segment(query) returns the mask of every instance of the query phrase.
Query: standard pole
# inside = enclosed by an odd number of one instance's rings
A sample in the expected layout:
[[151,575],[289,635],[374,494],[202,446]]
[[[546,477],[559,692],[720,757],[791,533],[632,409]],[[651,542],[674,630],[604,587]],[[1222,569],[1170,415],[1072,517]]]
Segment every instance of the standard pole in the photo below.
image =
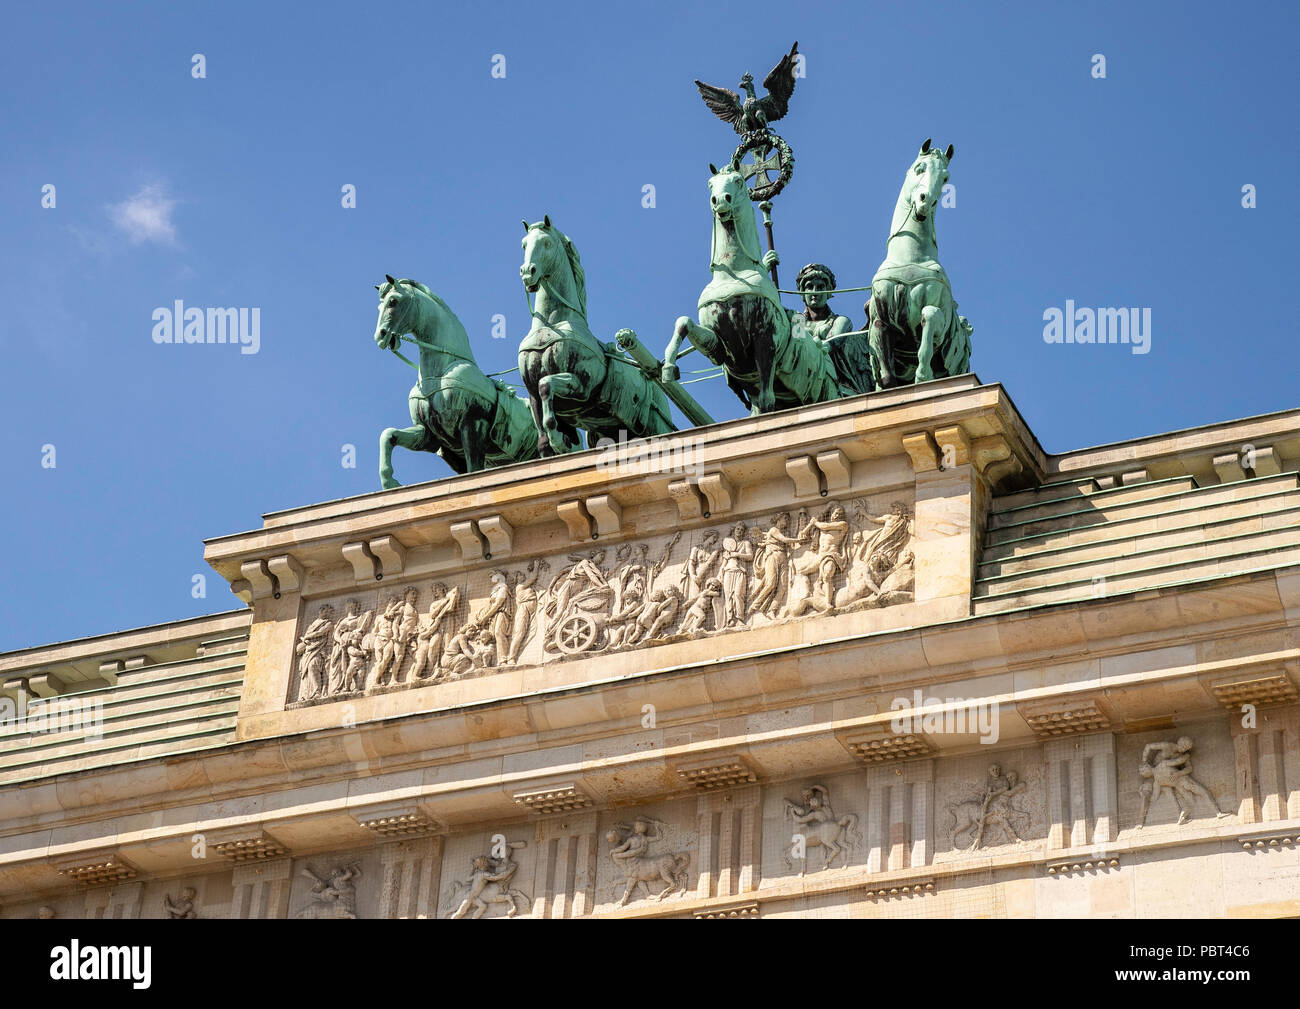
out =
[[[759,209],[762,211],[769,251],[774,251],[773,227],[771,214],[772,204],[770,200],[764,200],[759,205]],[[775,262],[770,268],[770,275],[774,285],[779,288],[778,271]]]
[[616,335],[616,344],[628,354],[644,374],[662,388],[668,396],[682,411],[694,425],[707,425],[715,422],[705,409],[689,394],[679,382],[662,380],[662,364],[644,345],[631,329],[620,329]]

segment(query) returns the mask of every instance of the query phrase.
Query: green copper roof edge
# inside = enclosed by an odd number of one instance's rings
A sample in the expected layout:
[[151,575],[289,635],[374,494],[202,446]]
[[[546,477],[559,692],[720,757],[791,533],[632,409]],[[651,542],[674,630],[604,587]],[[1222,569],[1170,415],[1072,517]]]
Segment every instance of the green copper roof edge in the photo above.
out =
[[[1017,592],[998,593],[971,597],[976,601],[988,599],[1004,598],[1031,593],[1050,591],[1076,585],[1090,585],[1094,582],[1090,579],[1071,579],[1023,589]],[[1221,561],[1223,557],[1176,562],[1166,565],[1160,565],[1102,576],[1108,580],[1113,579],[1127,578],[1168,569]],[[1242,572],[1226,572],[1222,574],[1205,576],[1205,580],[1216,578],[1230,577],[1256,570],[1267,570],[1278,567],[1293,566],[1296,562],[1292,561],[1286,564],[1270,565]],[[1277,552],[1292,548],[1288,547],[1281,547],[1250,551],[1246,551],[1233,555],[1239,557],[1244,557]],[[1141,586],[1140,589],[1160,587],[1166,583],[1149,586]],[[1184,582],[1173,582],[1167,584],[1176,585]],[[1190,579],[1186,581],[1196,581],[1201,579]]]
[[[19,770],[34,766],[41,766],[49,761],[37,761],[0,767],[0,788],[8,787],[47,780],[63,773],[77,773],[83,771],[101,771],[165,757],[169,758],[186,754],[222,748],[235,740],[231,739],[210,745],[135,757],[108,765],[85,768],[53,770],[49,773],[26,778],[10,780],[5,778],[5,772],[12,770]],[[173,740],[199,739],[223,733],[233,734],[235,725],[223,728],[216,728],[188,734],[169,737],[168,741]],[[123,744],[94,751],[93,755],[127,749],[133,746],[148,745],[141,743]]]
[[[157,715],[168,712],[182,711],[188,708],[196,708],[224,701],[235,700],[237,709],[240,694],[236,693],[194,699],[187,702],[145,707],[134,711],[121,711],[111,714],[104,714],[101,720],[103,724],[118,723],[151,715]],[[4,742],[10,739],[17,740],[31,734],[24,732],[8,732],[0,728],[0,754],[5,753]],[[225,681],[219,685],[214,685],[209,689],[224,690],[242,686],[241,681]],[[167,696],[179,696],[178,692]]]
[[[1176,481],[1191,481],[1193,486],[1189,490],[1201,488],[1194,475],[1188,474],[1127,485],[1121,485],[1095,491],[1091,494],[1057,497],[1022,505],[1017,505],[1002,509],[991,509],[990,515],[1002,515],[1033,508],[1043,507],[1052,504],[1091,500],[1120,492],[1130,492],[1149,487],[1156,487]],[[1224,486],[1222,483],[1210,486]]]
[[[164,721],[100,732],[95,742],[137,734],[142,737],[129,744],[124,743],[108,748],[88,748],[77,753],[70,753],[52,759],[79,759],[84,755],[90,756],[128,745],[143,745],[152,741],[163,741],[174,738],[183,738],[189,733],[183,733],[152,740],[143,737],[148,731],[173,726],[214,721],[221,718],[237,718],[239,706],[235,705],[231,710],[199,714],[186,722]],[[7,766],[4,762],[4,756],[25,756],[63,746],[75,745],[75,739],[43,739],[34,743],[30,734],[25,734],[28,740],[26,744],[0,752],[0,773]],[[17,733],[13,735],[14,740],[20,738]]]
[[[1263,512],[1258,512],[1248,515],[1224,518],[1202,523],[1190,523],[1145,534],[1138,534],[1111,539],[1104,539],[1063,547],[1057,547],[979,563],[980,568],[1063,553],[1068,551],[1122,542],[1136,541],[1146,536],[1154,537],[1169,533],[1200,529],[1296,512],[1297,507],[1286,507]],[[1162,548],[1158,547],[1125,554],[1115,554],[1089,559],[1082,559],[1065,564],[1036,567],[1028,571],[986,576],[975,580],[980,581],[1002,577],[1013,577],[1018,574],[1056,570],[1078,565],[1141,556],[1147,553],[1157,553],[1190,545],[1214,543],[1237,537],[1215,537],[1186,544],[1176,544]],[[1265,529],[1239,535],[1244,536],[1282,532],[1289,527],[1284,526],[1276,529]]]
[[[216,665],[207,668],[186,670],[178,675],[148,679],[140,679],[136,682],[123,683],[81,691],[72,691],[57,696],[83,698],[120,691],[144,689],[151,686],[172,683],[207,675],[232,671],[243,672],[246,668],[245,663]],[[155,669],[160,667],[152,666],[144,668]]]
[[[1149,521],[1155,516],[1141,515],[1060,529],[1048,530],[1006,540],[996,543],[988,543],[983,549],[987,550],[1051,536],[1057,536],[1087,530],[1121,526],[1136,522]],[[1245,499],[1234,499],[1216,504],[1196,504],[1186,508],[1179,508],[1162,511],[1159,517],[1187,514],[1225,506],[1241,500],[1262,501],[1295,494],[1296,487],[1283,489]],[[1271,514],[1257,511],[1256,515]],[[1031,553],[1014,556],[1033,556]]]
[[[1260,485],[1289,477],[1295,480],[1300,479],[1300,473],[1290,471],[1269,476],[1191,488],[1169,494],[1158,495],[1148,498],[1140,498],[1130,501],[1112,502],[1114,507],[1120,508],[1154,503],[1180,497],[1219,491],[1226,488],[1247,485]],[[988,528],[990,533],[1041,522],[1058,520],[1078,515],[1097,514],[1097,509],[1081,509],[1076,511],[1064,512]],[[1097,494],[1109,493],[1104,491]]]

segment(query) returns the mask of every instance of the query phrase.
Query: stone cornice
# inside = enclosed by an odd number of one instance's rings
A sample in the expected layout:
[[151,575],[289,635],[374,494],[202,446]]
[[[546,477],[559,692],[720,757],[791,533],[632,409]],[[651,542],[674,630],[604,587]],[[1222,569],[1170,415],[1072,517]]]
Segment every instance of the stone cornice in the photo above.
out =
[[[949,633],[965,632],[950,647],[965,658],[940,664],[928,661],[923,630],[890,631],[873,637],[811,643],[789,650],[788,663],[768,654],[762,671],[752,656],[721,658],[709,668],[666,669],[524,696],[502,697],[438,711],[420,711],[344,729],[310,731],[233,744],[191,756],[152,760],[64,775],[0,792],[0,828],[6,834],[185,804],[218,802],[258,793],[284,794],[289,805],[276,815],[293,818],[291,792],[309,785],[335,794],[328,806],[361,802],[365,795],[351,792],[360,756],[377,776],[455,765],[461,770],[453,784],[440,784],[442,775],[422,776],[411,797],[474,793],[476,803],[499,806],[503,818],[517,811],[512,795],[568,775],[598,802],[604,797],[599,778],[627,767],[650,764],[661,769],[662,784],[643,789],[650,795],[687,792],[674,769],[680,763],[739,753],[762,772],[763,748],[811,739],[844,737],[890,720],[887,697],[917,689],[995,700],[1002,706],[1005,745],[1037,742],[1032,727],[1015,713],[1016,704],[1089,696],[1117,688],[1131,693],[1182,682],[1180,721],[1220,716],[1223,708],[1210,687],[1223,676],[1259,669],[1297,669],[1300,653],[1294,642],[1296,609],[1289,624],[1273,587],[1272,602],[1230,640],[1213,624],[1201,628],[1186,618],[1141,629],[1142,651],[1134,651],[1135,629],[1120,620],[1107,622],[1125,634],[1070,650],[1046,636],[1058,610],[1118,611],[1133,600],[1051,606],[1041,612],[973,617],[947,626]],[[974,670],[971,657],[997,654],[999,626],[1036,619],[1043,625],[1019,627],[1017,634],[1044,643],[1040,652],[1017,651],[1015,664]],[[543,773],[522,756],[623,737],[627,751],[602,757],[598,774],[580,757],[548,763]],[[1080,666],[1078,680],[1038,684],[1022,679],[1049,651],[1059,666],[1076,654],[1089,660]],[[744,716],[791,706],[795,701],[808,709],[808,717],[795,729],[756,732]],[[1210,585],[1162,593],[1197,597],[1190,610],[1207,614],[1232,597],[1233,586]],[[734,730],[704,741],[672,742],[677,728],[720,719],[733,719]],[[874,674],[865,679],[827,660],[837,652],[862,655],[865,644]],[[637,731],[645,698],[658,705],[660,729],[655,733]],[[845,770],[860,764],[837,742],[833,758],[822,760],[823,768]],[[980,752],[978,742],[949,741],[943,753]],[[1300,586],[1300,570],[1278,571],[1276,580]],[[1194,655],[1198,638],[1211,644],[1219,658]],[[1121,729],[1126,708],[1112,699],[1108,703]],[[1091,662],[1109,654],[1119,662],[1113,670]],[[494,740],[482,740],[484,718],[496,726]],[[600,697],[601,718],[592,720],[592,697]],[[643,738],[659,740],[651,749],[635,744]],[[822,716],[812,709],[829,704]]]
[[[286,555],[309,569],[341,564],[343,545],[400,533],[403,546],[451,549],[457,541],[453,526],[499,516],[515,531],[513,559],[554,551],[562,524],[556,506],[565,501],[604,498],[618,511],[671,501],[670,485],[679,478],[671,473],[629,473],[601,465],[599,449],[526,463],[266,515],[262,529],[205,540],[205,559],[232,584],[248,579],[245,565]],[[978,444],[993,440],[1004,446],[1003,458],[1016,458],[1020,469],[1040,478],[1046,461],[1031,434],[1000,385],[979,385],[976,376],[966,376],[758,417],[745,418],[668,435],[663,444],[691,443],[700,472],[726,478],[703,488],[732,501],[744,484],[790,479],[784,461],[791,456],[840,453],[841,464],[906,456],[903,439],[933,416]],[[681,527],[677,510],[661,509],[609,535],[648,535]],[[895,485],[911,481],[910,467],[893,478]],[[889,471],[881,471],[881,488],[889,486]],[[463,559],[457,550],[447,558]]]

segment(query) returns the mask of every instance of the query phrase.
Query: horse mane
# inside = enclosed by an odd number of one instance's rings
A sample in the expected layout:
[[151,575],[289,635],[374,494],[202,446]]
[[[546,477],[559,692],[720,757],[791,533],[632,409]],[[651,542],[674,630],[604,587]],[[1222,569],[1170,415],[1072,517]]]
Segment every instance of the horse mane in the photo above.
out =
[[585,272],[576,246],[568,236],[552,226],[552,230],[561,242],[566,254],[574,280],[578,303],[584,318],[587,314],[587,300],[585,280]]
[[440,307],[447,312],[451,312],[450,308],[445,301],[425,284],[409,278],[399,278],[401,284],[408,285],[415,288],[428,297]]

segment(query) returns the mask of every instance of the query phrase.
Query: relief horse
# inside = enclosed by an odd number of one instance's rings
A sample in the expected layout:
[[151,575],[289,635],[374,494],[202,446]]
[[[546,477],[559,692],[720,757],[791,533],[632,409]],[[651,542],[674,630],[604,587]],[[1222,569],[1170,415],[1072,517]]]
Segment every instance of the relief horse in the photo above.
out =
[[380,482],[384,489],[400,486],[393,476],[392,453],[394,446],[436,452],[459,474],[537,457],[527,405],[501,382],[487,377],[476,364],[464,326],[442,299],[421,283],[387,276],[384,284],[375,286],[381,300],[374,340],[379,347],[395,352],[404,336],[420,349],[417,381],[408,394],[412,427],[384,429],[380,437]]
[[969,369],[971,326],[957,314],[948,277],[938,261],[935,221],[954,150],[952,144],[942,153],[927,138],[904,180],[893,215],[885,258],[873,278],[871,298],[866,303],[870,348],[879,388],[966,373]]
[[720,171],[711,164],[709,184],[713,224],[710,260],[711,280],[698,298],[698,325],[687,316],[679,317],[665,355],[664,379],[677,379],[676,359],[686,338],[712,363],[723,366],[729,387],[754,414],[839,398],[838,381],[827,348],[817,339],[792,331],[790,316],[766,270],[779,260],[774,250],[762,255],[750,192],[734,163]]
[[638,890],[644,891],[647,898],[651,895],[650,883],[666,883],[655,899],[661,901],[671,894],[684,894],[687,890],[690,853],[678,852],[655,855],[649,853],[649,846],[652,841],[661,839],[658,822],[644,819],[638,819],[635,825],[620,824],[606,834],[606,840],[615,847],[611,854],[612,859],[625,875],[625,888],[617,906],[624,907]]
[[[830,868],[836,858],[843,853],[843,866],[847,868],[849,857],[861,841],[857,814],[848,814],[837,818],[830,804],[828,791],[823,785],[815,785],[804,792],[804,804],[788,798],[784,800],[786,816],[795,822],[797,832],[803,839],[802,876],[807,868],[807,850],[816,847],[822,848],[825,859],[824,868]],[[787,851],[786,858],[787,864],[791,864],[791,856]]]
[[580,450],[579,428],[587,432],[589,448],[601,437],[619,441],[619,431],[626,431],[626,438],[641,438],[675,431],[665,392],[621,353],[598,340],[588,325],[585,274],[578,251],[571,239],[553,226],[548,215],[532,226],[525,221],[524,259],[519,272],[527,293],[536,295],[530,331],[520,345],[518,356],[521,377],[528,392],[536,432],[537,450],[544,457]]

